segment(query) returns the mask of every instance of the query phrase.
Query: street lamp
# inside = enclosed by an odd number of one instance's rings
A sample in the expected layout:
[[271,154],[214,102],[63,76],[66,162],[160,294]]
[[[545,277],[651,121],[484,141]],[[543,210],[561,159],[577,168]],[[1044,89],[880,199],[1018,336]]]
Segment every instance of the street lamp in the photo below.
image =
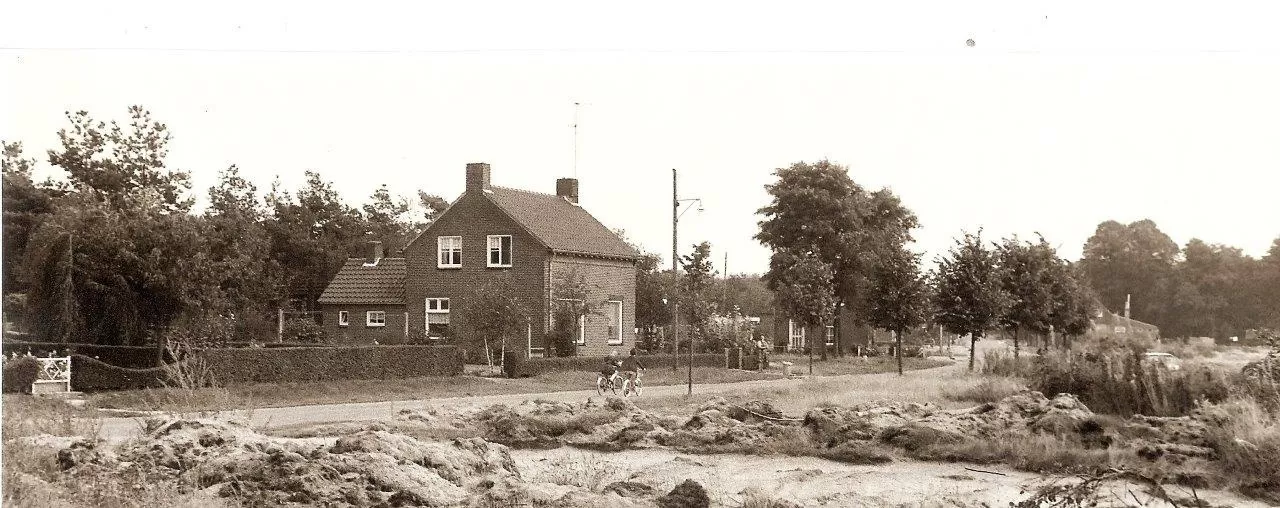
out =
[[[672,271],[675,279],[677,292],[679,286],[678,273],[678,222],[683,213],[687,212],[693,203],[697,203],[699,212],[703,211],[702,201],[698,198],[691,198],[679,199],[677,189],[677,169],[673,168],[672,173],[673,192],[672,225]],[[693,344],[693,339],[691,334],[689,347],[688,384],[688,395],[692,394]],[[679,303],[677,298],[674,305],[673,323],[675,330],[676,357],[678,355],[679,329],[678,325],[679,313]],[[680,209],[682,203],[689,203],[682,212]]]

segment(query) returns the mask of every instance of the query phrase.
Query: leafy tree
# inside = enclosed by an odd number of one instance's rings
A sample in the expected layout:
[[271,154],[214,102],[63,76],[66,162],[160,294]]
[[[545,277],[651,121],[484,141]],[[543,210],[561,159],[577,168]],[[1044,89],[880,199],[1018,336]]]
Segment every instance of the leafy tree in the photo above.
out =
[[715,310],[712,304],[707,301],[706,295],[717,273],[712,266],[710,260],[710,243],[705,241],[693,246],[691,254],[682,257],[681,264],[683,271],[679,282],[680,288],[680,298],[684,312],[683,317],[690,326],[691,334],[701,338],[707,336],[707,324],[712,314]]
[[506,350],[507,338],[513,338],[526,328],[530,314],[527,304],[508,290],[515,284],[510,276],[501,276],[486,281],[475,288],[467,295],[464,302],[465,306],[459,313],[459,322],[464,331],[465,342],[471,346],[482,345],[489,366],[493,367],[494,344],[500,348],[495,352],[499,354]]
[[1049,323],[1066,337],[1079,336],[1084,334],[1091,328],[1091,319],[1095,311],[1095,302],[1097,298],[1083,281],[1083,275],[1079,273],[1078,267],[1063,262],[1056,265],[1053,271],[1053,283],[1051,288],[1052,302]]
[[95,197],[79,194],[66,198],[30,238],[24,258],[23,278],[32,287],[28,299],[28,315],[44,317],[30,320],[31,327],[43,340],[74,340],[110,344],[142,344],[159,333],[185,311],[215,306],[219,298],[217,265],[211,260],[205,239],[209,236],[203,222],[189,215],[166,213],[161,196],[149,203],[140,200],[138,207],[118,208]]
[[316,300],[347,258],[363,256],[366,245],[365,222],[358,211],[342,203],[337,191],[316,172],[307,171],[305,184],[294,197],[274,183],[267,197],[267,206],[271,215],[264,223],[271,241],[272,258],[280,265],[285,275],[285,295],[293,300],[297,306],[309,309],[314,308]]
[[32,180],[32,170],[36,160],[23,157],[22,143],[5,143],[3,143],[3,157],[0,163],[3,169],[3,290],[5,294],[25,289],[19,284],[19,265],[30,235],[53,209],[54,193],[46,186],[38,186]]
[[571,269],[567,272],[558,275],[552,286],[553,310],[554,314],[552,336],[552,341],[557,356],[571,356],[576,354],[578,333],[588,316],[600,314],[600,304],[589,297],[592,291],[600,291],[599,285],[590,285],[576,269]]
[[[234,164],[221,172],[218,184],[208,189],[209,205],[203,215],[208,231],[206,239],[208,252],[219,278],[220,303],[215,307],[206,310],[209,318],[225,314],[236,315],[243,328],[251,323],[259,325],[270,306],[279,302],[282,276],[279,265],[271,258],[271,239],[264,224],[265,210],[255,185],[242,177],[238,168]],[[260,326],[255,332],[264,331]]]
[[675,279],[670,271],[659,270],[660,258],[656,255],[643,252],[637,263],[636,286],[636,326],[645,331],[645,347],[650,350],[664,349],[666,345],[656,343],[655,327],[669,325],[672,320],[671,307],[663,301],[675,295]]
[[1094,235],[1086,241],[1081,264],[1090,286],[1096,290],[1103,306],[1113,310],[1124,309],[1127,294],[1133,296],[1132,316],[1136,319],[1164,326],[1166,316],[1161,307],[1168,299],[1170,281],[1179,252],[1178,246],[1150,220],[1143,220],[1124,225],[1112,220],[1099,224]]
[[921,275],[918,255],[905,249],[897,249],[882,255],[869,277],[867,315],[869,323],[873,326],[894,332],[897,342],[896,353],[899,375],[903,375],[902,354],[902,338],[906,331],[916,327],[924,322],[927,296],[927,284]]
[[132,207],[144,202],[151,202],[168,212],[186,212],[193,202],[186,194],[190,188],[189,173],[165,167],[168,143],[171,138],[165,125],[153,120],[149,112],[140,106],[131,106],[128,111],[131,120],[127,126],[122,126],[113,120],[109,124],[95,120],[85,111],[65,114],[72,126],[59,132],[61,150],[49,150],[49,163],[65,170],[72,189],[79,193],[107,202],[118,208]]
[[777,291],[779,287],[777,280],[795,260],[811,255],[826,264],[833,272],[832,285],[835,302],[865,312],[868,295],[865,289],[867,278],[877,264],[876,253],[892,252],[910,240],[910,230],[918,226],[917,218],[887,189],[869,193],[850,178],[846,167],[825,160],[812,164],[801,162],[775,170],[776,182],[765,187],[773,200],[757,212],[764,216],[756,239],[773,250],[770,268],[764,278],[770,289]]
[[369,240],[381,241],[385,248],[385,252],[392,253],[401,251],[411,238],[415,224],[408,215],[411,208],[408,199],[401,197],[393,197],[385,184],[377,189],[370,197],[368,202],[362,206],[365,227]]
[[417,190],[418,195],[419,205],[422,211],[423,221],[427,223],[433,222],[437,217],[447,209],[450,204],[440,196],[428,193],[422,190]]
[[935,287],[933,294],[933,305],[936,313],[935,320],[950,332],[960,335],[968,334],[971,339],[969,365],[969,371],[974,367],[976,342],[985,335],[986,331],[997,326],[1009,303],[1010,297],[1002,288],[998,253],[983,244],[980,231],[977,235],[966,233],[963,239],[957,239],[956,244],[945,257],[940,258],[933,279]]
[[[772,282],[776,288],[778,302],[787,317],[799,323],[806,328],[823,325],[831,320],[836,306],[834,271],[831,266],[812,254],[796,256],[783,252],[775,253],[771,265],[783,268],[773,273]],[[809,347],[809,353],[811,374],[812,368],[813,348]]]
[[1039,243],[1035,244],[1020,242],[1016,237],[1004,240],[997,250],[1000,269],[1002,290],[1011,297],[1009,303],[1000,319],[1000,326],[1012,334],[1014,346],[1014,357],[1018,357],[1020,349],[1020,332],[1025,329],[1040,333],[1047,333],[1050,325],[1050,316],[1053,310],[1053,290],[1055,270],[1059,263],[1055,250],[1041,237]]

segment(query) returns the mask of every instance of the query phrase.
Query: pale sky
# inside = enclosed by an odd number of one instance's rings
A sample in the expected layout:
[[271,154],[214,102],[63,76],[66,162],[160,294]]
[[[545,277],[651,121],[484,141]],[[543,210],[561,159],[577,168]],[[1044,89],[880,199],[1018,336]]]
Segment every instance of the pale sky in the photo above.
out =
[[728,251],[730,272],[763,272],[770,253],[753,239],[773,168],[825,158],[847,165],[854,180],[867,188],[890,187],[921,219],[915,248],[931,259],[964,230],[984,228],[988,237],[1042,233],[1071,260],[1100,221],[1152,219],[1180,245],[1195,237],[1262,255],[1280,231],[1280,37],[1280,17],[1269,3],[1214,3],[1211,9],[1166,3],[1119,6],[1109,2],[965,4],[908,2],[862,9],[811,3],[763,8],[741,3],[647,3],[626,11],[617,6],[565,2],[548,4],[488,3],[430,9],[409,4],[332,4],[323,9],[288,3],[185,11],[164,2],[134,9],[88,3],[57,6],[35,3],[8,5],[0,28],[0,113],[0,139],[21,142],[49,174],[45,151],[56,146],[65,111],[88,110],[98,119],[124,119],[127,106],[141,103],[172,130],[169,164],[191,171],[199,200],[225,166],[235,163],[264,190],[277,175],[289,190],[298,188],[306,169],[318,170],[355,206],[383,182],[402,195],[420,188],[452,200],[462,191],[466,162],[490,162],[495,184],[553,193],[555,178],[573,175],[573,102],[581,102],[577,162],[583,207],[670,262],[671,168],[680,168],[680,197],[702,197],[706,211],[685,213],[680,226],[681,253],[696,241],[711,241],[717,269]]

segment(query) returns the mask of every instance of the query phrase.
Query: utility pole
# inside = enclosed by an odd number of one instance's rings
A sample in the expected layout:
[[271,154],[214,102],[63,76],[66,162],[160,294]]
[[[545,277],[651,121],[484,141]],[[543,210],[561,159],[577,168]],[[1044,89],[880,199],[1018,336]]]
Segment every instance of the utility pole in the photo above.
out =
[[[672,269],[678,294],[679,281],[678,276],[678,221],[681,213],[679,209],[682,202],[697,202],[701,212],[701,200],[697,198],[679,199],[677,189],[677,169],[673,167],[672,172],[673,193],[672,226]],[[692,335],[690,335],[688,366],[688,394],[692,395],[692,376],[694,352]],[[676,329],[676,357],[678,357],[679,327],[679,300],[677,295],[673,319]]]
[[71,332],[73,317],[73,303],[74,299],[73,292],[74,288],[73,283],[73,278],[74,260],[73,256],[74,248],[74,234],[68,232],[67,273],[65,282],[64,299],[64,316],[63,331],[64,343],[71,343]]
[[574,148],[573,175],[575,179],[577,178],[578,154],[578,122],[580,107],[580,102],[574,102],[574,120],[573,124]]

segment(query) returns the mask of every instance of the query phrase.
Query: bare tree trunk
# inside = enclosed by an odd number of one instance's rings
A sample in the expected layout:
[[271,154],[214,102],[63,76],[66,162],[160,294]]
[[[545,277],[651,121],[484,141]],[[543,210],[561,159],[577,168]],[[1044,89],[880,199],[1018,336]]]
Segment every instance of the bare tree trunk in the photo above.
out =
[[1020,347],[1019,338],[1019,329],[1015,327],[1013,330],[1014,355],[1015,360],[1019,358]]
[[971,342],[968,369],[971,373],[974,369],[976,350],[976,342],[978,337],[975,333],[971,333]]
[[897,367],[898,373],[901,377],[903,374],[902,341],[902,331],[898,330],[900,331],[895,331],[896,339],[896,353]]
[[490,350],[489,343],[487,336],[483,339],[484,341],[484,351],[486,359],[487,364],[491,372],[493,364]]

